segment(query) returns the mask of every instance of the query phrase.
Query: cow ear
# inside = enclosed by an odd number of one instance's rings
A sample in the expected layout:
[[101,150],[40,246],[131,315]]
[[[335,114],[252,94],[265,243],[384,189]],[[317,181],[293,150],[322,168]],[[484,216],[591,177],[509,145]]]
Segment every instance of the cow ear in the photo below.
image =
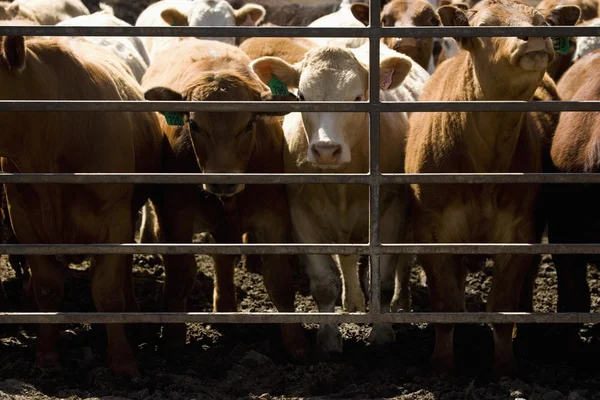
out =
[[182,13],[178,10],[174,8],[166,8],[161,13],[161,17],[168,25],[173,26],[189,26],[188,17]]
[[16,18],[18,16],[20,9],[20,8],[19,4],[15,3],[11,3],[6,10],[8,15],[12,17],[12,18]]
[[144,93],[144,99],[151,101],[183,101],[183,96],[179,93],[175,91],[165,87],[155,87],[148,90]]
[[355,18],[366,26],[369,26],[369,5],[361,3],[355,3],[351,5],[350,9],[352,13]]
[[266,14],[265,8],[259,5],[251,3],[248,3],[239,9],[234,11],[235,18],[237,26],[256,26],[262,21]]
[[454,6],[466,12],[467,11],[468,11],[470,7],[469,6],[467,3],[461,2],[456,2],[458,3],[453,3]]
[[579,22],[581,14],[581,9],[577,6],[564,5],[560,5],[551,10],[546,16],[546,21],[549,25],[554,26],[575,26]]
[[269,85],[273,77],[282,82],[289,88],[298,88],[300,73],[298,67],[290,64],[278,57],[261,57],[251,62],[250,67],[264,84]]
[[1,39],[0,49],[2,58],[7,69],[17,71],[22,71],[25,67],[26,51],[24,39],[22,36],[6,36]]
[[[464,11],[459,7],[455,5],[446,5],[438,8],[437,13],[441,22],[442,26],[449,26],[468,27],[469,25],[468,18]],[[456,37],[454,38],[462,48],[468,50],[472,48],[473,44],[473,38],[463,37]]]
[[380,63],[380,89],[385,90],[391,90],[397,88],[405,79],[409,73],[412,67],[412,62],[407,58],[393,56],[383,59]]

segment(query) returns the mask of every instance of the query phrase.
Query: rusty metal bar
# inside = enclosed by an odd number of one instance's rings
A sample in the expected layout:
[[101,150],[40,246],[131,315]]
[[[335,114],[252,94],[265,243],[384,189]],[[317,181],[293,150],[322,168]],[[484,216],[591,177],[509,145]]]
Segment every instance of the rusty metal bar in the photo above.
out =
[[461,313],[433,313],[429,312],[411,313],[385,313],[381,314],[351,313],[296,313],[262,312],[219,313],[203,312],[173,313],[164,312],[108,313],[85,312],[27,313],[0,312],[0,324],[77,323],[95,324],[108,323],[234,323],[248,324],[301,323],[367,323],[384,322],[410,324],[435,323],[485,324],[490,323],[544,323],[561,324],[584,323],[600,323],[600,313],[542,313],[508,312],[487,313],[483,312]]
[[0,254],[39,255],[122,254],[228,254],[232,255],[249,254],[370,254],[489,254],[600,254],[600,243],[541,244],[523,243],[456,243],[382,244],[378,246],[371,246],[367,244],[217,244],[181,243],[139,244],[135,243],[113,244],[0,244]]
[[[246,173],[242,174],[192,173],[4,173],[0,173],[0,183],[57,184],[171,184],[234,183],[257,184],[363,184],[367,185],[372,181],[369,174],[316,173],[298,174],[276,174]],[[413,183],[428,184],[481,184],[485,183],[520,184],[536,183],[559,184],[600,184],[600,173],[442,173],[422,173],[418,174],[384,173],[379,178],[381,184],[406,184]]]
[[41,36],[103,36],[140,37],[260,37],[384,37],[392,36],[401,37],[500,37],[523,36],[600,36],[597,27],[587,26],[558,26],[520,27],[496,26],[474,27],[393,27],[378,28],[360,27],[266,27],[227,27],[223,26],[207,27],[186,27],[130,26],[17,26],[5,25],[0,27],[0,35]]
[[495,111],[505,112],[526,111],[552,111],[556,112],[567,111],[600,111],[600,100],[574,101],[455,101],[439,102],[435,101],[397,102],[386,102],[371,104],[367,102],[267,101],[244,102],[224,101],[210,101],[194,102],[186,101],[100,100],[0,100],[0,111],[54,111],[69,112],[84,111],[107,112],[141,112],[155,111],[186,112],[190,111],[221,112],[233,112],[244,111],[267,112],[281,111],[286,112],[396,112],[400,111],[413,112],[460,112]]
[[372,33],[377,30],[376,34],[370,37],[369,42],[369,103],[372,107],[369,113],[370,175],[369,206],[370,282],[370,291],[369,310],[372,316],[381,314],[380,256],[379,252],[380,242],[380,120],[381,116],[377,108],[380,103],[379,93],[380,89],[380,37],[379,33],[380,29],[379,17],[381,5],[379,1],[370,1],[370,29]]

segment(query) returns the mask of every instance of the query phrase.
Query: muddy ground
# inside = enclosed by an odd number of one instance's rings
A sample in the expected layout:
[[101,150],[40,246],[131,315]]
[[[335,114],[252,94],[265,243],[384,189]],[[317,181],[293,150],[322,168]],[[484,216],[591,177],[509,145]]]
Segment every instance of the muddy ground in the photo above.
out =
[[[103,326],[63,326],[61,340],[63,369],[59,372],[34,368],[36,329],[32,326],[4,326],[0,332],[0,399],[154,399],[340,399],[389,398],[409,400],[502,400],[507,399],[556,400],[600,399],[600,379],[596,362],[600,353],[600,329],[585,325],[580,331],[580,347],[577,352],[566,346],[560,327],[544,325],[539,331],[537,339],[528,347],[518,346],[518,378],[493,381],[489,379],[493,347],[490,327],[483,325],[458,325],[455,344],[459,360],[459,376],[452,379],[435,379],[426,374],[428,357],[433,348],[434,329],[426,325],[396,325],[397,341],[392,345],[376,348],[367,345],[368,327],[352,324],[342,325],[345,352],[340,358],[324,360],[315,354],[304,364],[291,363],[286,357],[280,342],[279,328],[275,325],[244,325],[217,328],[201,324],[189,324],[189,341],[184,353],[164,355],[159,350],[160,330],[158,326],[146,326],[141,343],[135,348],[143,376],[137,379],[114,378],[106,366],[105,335]],[[162,311],[162,286],[165,273],[158,257],[135,257],[135,280],[137,296],[143,311]],[[260,274],[238,269],[235,276],[240,311],[265,311],[274,309],[265,292]],[[94,311],[85,265],[70,267],[66,284],[66,297],[61,311]],[[556,274],[551,259],[546,257],[537,280],[535,303],[536,311],[554,311],[556,307]],[[198,256],[198,279],[189,302],[189,310],[211,311],[212,273],[211,259]],[[491,280],[491,270],[487,268],[469,277],[467,292],[468,311],[483,311]],[[20,283],[2,256],[0,264],[0,276],[4,281],[12,310],[19,310]],[[418,267],[412,275],[413,311],[429,311],[429,299],[422,271]],[[140,11],[153,0],[103,0],[115,8],[116,15],[132,23]],[[307,279],[299,268],[296,274],[298,311],[315,311],[316,307],[308,293]],[[594,312],[600,311],[599,274],[594,268],[589,273]],[[307,336],[313,345],[316,340],[316,325],[306,326]],[[98,1],[86,0],[86,4],[92,12],[97,10]]]
[[[459,325],[455,345],[460,358],[458,378],[442,380],[430,377],[426,372],[428,357],[433,348],[433,329],[426,325],[396,325],[397,342],[377,349],[367,345],[368,327],[352,324],[342,325],[345,352],[340,358],[324,360],[316,353],[301,365],[287,360],[281,345],[277,325],[243,325],[217,328],[201,324],[189,324],[188,343],[184,353],[165,356],[159,350],[160,328],[148,325],[136,350],[143,377],[135,380],[113,377],[106,364],[104,327],[100,326],[63,326],[61,341],[63,370],[58,372],[34,368],[36,327],[4,327],[0,337],[0,399],[144,399],[344,399],[389,398],[410,400],[457,399],[463,400],[512,399],[550,400],[600,399],[600,378],[595,367],[600,351],[600,331],[588,325],[580,330],[580,353],[567,352],[559,327],[544,326],[533,346],[518,349],[518,379],[504,379],[498,382],[489,378],[493,345],[491,331],[486,325]],[[161,291],[164,275],[160,259],[140,255],[135,261],[136,293],[143,311],[161,311]],[[258,274],[238,268],[235,278],[240,311],[265,311],[273,309]],[[66,284],[66,297],[61,311],[94,311],[84,264],[70,267]],[[212,269],[210,258],[198,256],[199,273],[190,301],[190,310],[211,311]],[[535,310],[552,312],[556,306],[556,276],[553,264],[546,258],[537,281]],[[483,311],[492,271],[487,268],[469,278],[467,293],[468,311]],[[418,267],[412,277],[414,311],[429,311],[429,300],[422,272]],[[298,311],[316,311],[304,274],[299,268],[296,272],[297,293],[296,304]],[[3,257],[0,271],[13,309],[17,309],[20,285]],[[598,281],[600,274],[592,268],[589,275],[593,295],[593,311],[599,311]],[[314,346],[316,339],[316,325],[306,326],[307,337]]]

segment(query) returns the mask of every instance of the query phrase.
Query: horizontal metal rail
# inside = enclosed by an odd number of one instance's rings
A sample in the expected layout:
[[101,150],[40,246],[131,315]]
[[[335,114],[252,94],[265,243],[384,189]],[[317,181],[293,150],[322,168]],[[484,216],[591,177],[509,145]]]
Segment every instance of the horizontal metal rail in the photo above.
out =
[[[326,173],[288,174],[246,173],[242,174],[192,173],[4,173],[0,173],[0,183],[55,184],[175,184],[276,184],[357,184],[366,185],[370,184],[371,178],[369,174],[344,174]],[[441,173],[428,173],[406,174],[381,174],[380,180],[381,184],[487,184],[493,183],[508,184],[600,184],[600,173]]]
[[510,26],[460,27],[331,27],[272,27],[268,26],[254,27],[227,27],[223,26],[207,27],[192,27],[126,26],[113,26],[107,27],[93,26],[14,26],[6,25],[0,27],[0,35],[43,36],[98,36],[145,37],[244,37],[373,37],[377,38],[390,36],[403,37],[500,37],[523,36],[600,36],[599,28],[591,26],[554,26],[522,27]]
[[52,111],[71,112],[84,111],[107,112],[142,112],[146,111],[181,112],[199,111],[212,112],[236,112],[243,111],[266,112],[367,112],[371,111],[382,112],[466,112],[489,111],[508,112],[523,111],[600,111],[600,100],[576,101],[449,101],[384,102],[379,104],[370,104],[366,102],[327,102],[271,101],[241,102],[227,101],[183,101],[87,100],[0,100],[0,111]]
[[33,255],[132,254],[227,254],[231,255],[244,254],[376,254],[556,254],[600,254],[600,243],[545,244],[523,243],[438,243],[382,244],[378,246],[366,244],[236,244],[168,243],[150,244],[146,243],[100,244],[0,244],[0,254]]
[[111,313],[79,312],[19,313],[0,313],[0,324],[77,323],[95,324],[116,323],[226,323],[254,324],[307,323],[373,323],[382,322],[412,324],[431,323],[459,323],[463,324],[508,323],[551,323],[555,324],[600,323],[600,313],[542,313],[506,312],[488,313],[484,312],[460,313],[407,312],[374,314],[356,313],[281,313],[277,312],[227,313],[198,312],[176,313],[161,312]]

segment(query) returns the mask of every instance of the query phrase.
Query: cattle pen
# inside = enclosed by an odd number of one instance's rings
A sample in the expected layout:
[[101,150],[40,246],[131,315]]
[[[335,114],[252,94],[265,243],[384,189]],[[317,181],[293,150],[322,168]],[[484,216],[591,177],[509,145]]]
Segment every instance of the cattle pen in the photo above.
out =
[[342,174],[338,173],[296,174],[130,173],[1,173],[1,184],[118,184],[195,185],[215,183],[222,184],[360,184],[369,186],[369,242],[365,244],[208,244],[204,243],[40,244],[0,244],[0,254],[28,255],[133,254],[257,254],[348,254],[369,256],[371,281],[368,312],[334,313],[308,312],[237,312],[225,313],[203,312],[134,312],[112,313],[90,312],[0,312],[0,324],[93,324],[116,323],[136,324],[195,323],[215,324],[346,323],[369,324],[384,322],[399,324],[480,324],[484,323],[555,324],[600,324],[600,313],[552,312],[473,312],[448,313],[420,312],[382,312],[380,305],[379,265],[381,255],[389,254],[600,254],[600,244],[578,243],[561,244],[525,243],[448,243],[442,244],[382,243],[379,235],[380,201],[380,185],[393,183],[462,184],[500,183],[539,184],[600,184],[600,173],[463,173],[425,173],[415,174],[381,173],[380,168],[380,113],[397,111],[416,112],[555,111],[600,112],[600,100],[572,101],[390,102],[380,102],[379,79],[380,40],[384,37],[423,37],[600,36],[600,28],[591,26],[497,27],[382,27],[378,18],[382,7],[379,0],[370,0],[370,25],[363,28],[259,27],[148,27],[0,26],[0,36],[57,36],[220,37],[363,37],[369,39],[369,99],[361,102],[296,102],[280,101],[258,102],[124,101],[0,100],[0,112],[35,111],[88,112],[135,112],[150,111],[173,112],[209,111],[318,112],[365,112],[369,114],[370,138],[369,142],[370,170],[368,174]]

